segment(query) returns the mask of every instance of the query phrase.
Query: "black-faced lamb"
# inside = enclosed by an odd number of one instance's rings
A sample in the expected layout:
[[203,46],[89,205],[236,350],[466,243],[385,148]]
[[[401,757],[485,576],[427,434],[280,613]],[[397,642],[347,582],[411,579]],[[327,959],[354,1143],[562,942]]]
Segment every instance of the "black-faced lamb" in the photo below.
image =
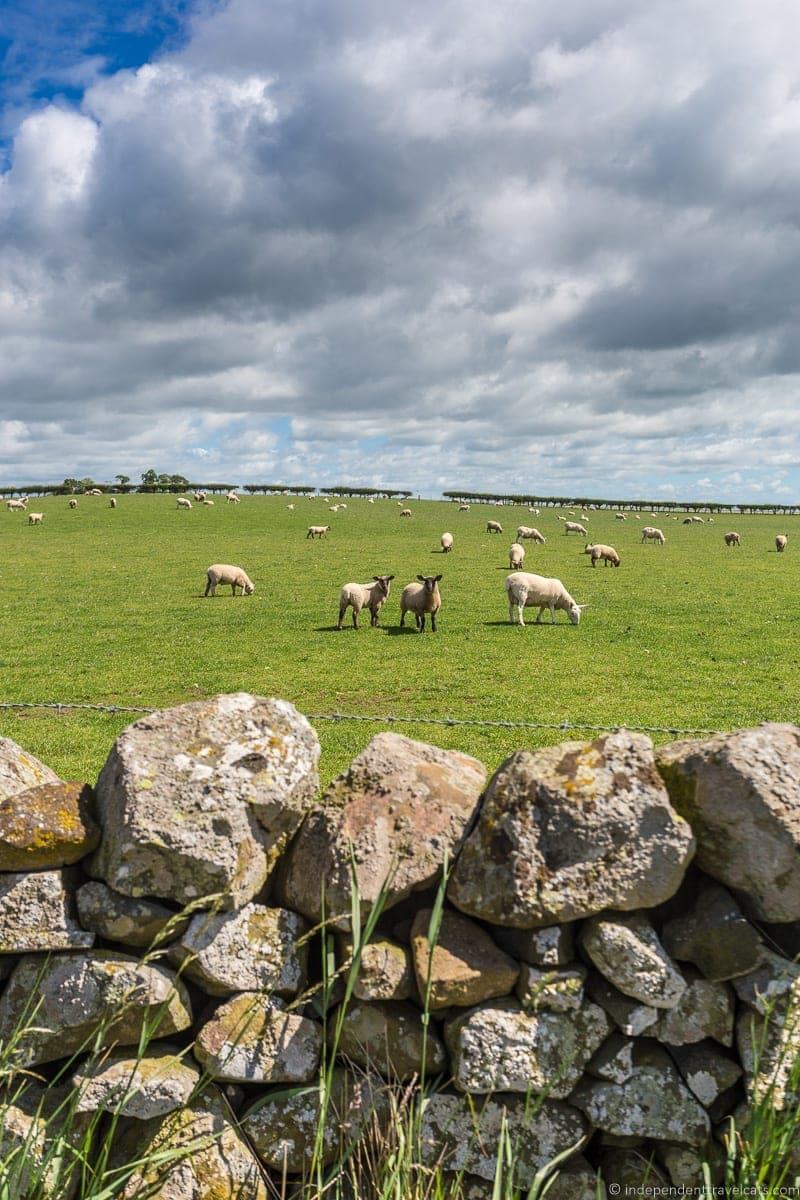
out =
[[358,616],[363,608],[369,608],[372,627],[378,627],[380,609],[388,598],[390,591],[390,584],[395,575],[374,576],[369,584],[347,583],[341,587],[339,602],[339,612],[337,629],[341,630],[347,608],[352,607],[353,627],[358,630]]
[[400,627],[404,627],[406,612],[413,612],[418,632],[424,632],[426,615],[430,614],[432,631],[436,632],[436,616],[441,607],[441,597],[438,584],[442,577],[441,573],[435,576],[427,577],[420,574],[417,578],[418,582],[411,582],[404,588],[401,597],[401,614]]

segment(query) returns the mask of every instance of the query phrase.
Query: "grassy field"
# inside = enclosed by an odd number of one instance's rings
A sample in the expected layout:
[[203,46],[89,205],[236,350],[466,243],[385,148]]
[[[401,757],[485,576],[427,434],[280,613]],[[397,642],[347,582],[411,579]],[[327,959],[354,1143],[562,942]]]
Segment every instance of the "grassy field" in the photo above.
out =
[[[591,539],[615,544],[623,560],[619,570],[591,566],[580,538],[566,535],[551,509],[534,518],[524,509],[475,506],[465,514],[448,502],[411,502],[412,520],[402,520],[393,501],[350,501],[347,510],[331,515],[324,501],[300,499],[289,513],[285,498],[245,498],[240,505],[177,511],[174,496],[129,496],[112,512],[106,499],[82,497],[73,512],[64,496],[32,502],[30,508],[46,513],[42,527],[28,527],[25,516],[0,512],[3,561],[0,600],[0,701],[70,701],[165,706],[223,691],[245,690],[288,698],[307,714],[343,712],[375,716],[375,724],[315,722],[323,745],[323,777],[337,773],[390,715],[727,729],[768,719],[797,720],[800,689],[800,529],[791,518],[723,516],[715,525],[687,527],[662,515],[667,546],[639,545],[641,521],[616,522],[611,514],[591,514]],[[36,711],[0,713],[0,732],[21,742],[66,777],[95,777],[117,731],[134,718],[82,713],[57,715]],[[508,624],[504,588],[508,549],[519,523],[538,525],[549,539],[544,548],[527,543],[526,569],[561,578],[578,602],[589,604],[581,624],[515,628]],[[401,726],[408,735],[468,751],[494,766],[514,748],[552,743],[568,735],[550,730],[523,731],[420,725]],[[380,572],[397,576],[379,629],[335,631],[339,586]],[[438,634],[399,631],[399,590],[419,573],[444,573]],[[215,560],[242,564],[257,584],[253,597],[202,599],[206,567]],[[305,540],[307,524],[330,522],[333,532],[323,541]],[[730,527],[742,532],[742,548],[727,549],[722,534]],[[439,536],[447,529],[456,535],[453,554],[439,553]],[[789,550],[776,554],[774,535],[789,533]],[[501,520],[503,535],[485,533],[486,518]]]

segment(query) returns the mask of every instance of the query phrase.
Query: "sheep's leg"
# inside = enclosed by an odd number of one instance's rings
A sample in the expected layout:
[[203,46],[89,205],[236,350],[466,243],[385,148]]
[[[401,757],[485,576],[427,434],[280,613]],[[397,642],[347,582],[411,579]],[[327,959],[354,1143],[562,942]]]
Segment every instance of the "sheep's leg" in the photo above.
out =
[[352,616],[353,624],[354,629],[359,629],[358,622],[359,609],[353,604],[353,612]]
[[551,602],[549,606],[551,614],[551,623],[555,624],[556,620],[555,603]]
[[508,607],[509,611],[509,619],[510,623],[515,623],[514,612],[514,603],[512,599],[509,599]]
[[519,602],[517,606],[518,612],[518,624],[524,628],[524,618],[523,616],[524,602]]
[[425,614],[423,613],[417,617],[417,623],[419,632],[422,633],[425,631]]
[[437,632],[436,619],[436,613],[432,611],[431,616],[431,628],[433,632]]
[[539,608],[539,612],[536,619],[537,624],[541,623],[541,619],[544,612],[547,606],[543,605]]
[[232,590],[232,596],[236,597],[236,584],[232,582],[231,586]]
[[406,611],[405,609],[401,609],[400,629],[401,628],[403,628],[405,619]]
[[[204,596],[207,597],[212,589],[211,579],[208,579],[205,590]],[[213,590],[212,593],[213,596]]]
[[371,627],[378,627],[379,623],[379,612],[380,610],[376,608],[371,610]]

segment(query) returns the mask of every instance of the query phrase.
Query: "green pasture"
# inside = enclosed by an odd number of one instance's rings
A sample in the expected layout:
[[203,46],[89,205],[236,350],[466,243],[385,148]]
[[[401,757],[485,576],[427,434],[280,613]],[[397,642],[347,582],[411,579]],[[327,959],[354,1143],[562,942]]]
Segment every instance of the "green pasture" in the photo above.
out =
[[[77,510],[69,510],[66,496],[32,501],[29,508],[46,513],[42,527],[29,527],[25,516],[0,511],[0,699],[167,706],[219,692],[242,690],[288,698],[308,715],[340,712],[373,716],[375,724],[315,722],[323,745],[323,777],[329,779],[383,727],[386,715],[725,729],[765,720],[797,720],[800,658],[800,524],[795,517],[723,516],[712,525],[686,526],[666,515],[616,522],[612,514],[591,513],[590,538],[613,544],[621,554],[621,568],[591,567],[579,537],[566,536],[554,510],[477,506],[462,514],[453,503],[409,501],[414,516],[401,520],[396,502],[352,500],[336,515],[323,500],[299,498],[290,512],[285,497],[245,498],[237,505],[179,511],[172,496],[132,495],[111,511],[107,498],[80,497]],[[0,733],[15,738],[67,777],[94,777],[115,735],[133,717],[39,711],[0,713]],[[518,524],[536,524],[549,539],[544,547],[527,542],[525,569],[561,579],[579,603],[589,603],[579,628],[566,621],[521,629],[508,624],[504,587],[508,551]],[[551,730],[521,731],[419,724],[400,727],[407,734],[472,753],[493,766],[515,747],[548,744],[567,735]],[[379,628],[335,630],[340,585],[381,573],[397,576]],[[418,573],[441,573],[443,604],[437,634],[399,630],[399,594]],[[254,596],[232,599],[229,588],[203,600],[206,567],[215,560],[243,565],[257,585]],[[640,544],[640,529],[649,522],[663,527],[667,545]],[[333,526],[326,540],[305,539],[311,523]],[[731,527],[742,533],[741,549],[725,547],[722,534]],[[447,529],[456,537],[452,554],[439,553],[439,537]],[[787,553],[775,553],[774,535],[789,534]],[[501,520],[503,535],[486,534],[486,519]]]

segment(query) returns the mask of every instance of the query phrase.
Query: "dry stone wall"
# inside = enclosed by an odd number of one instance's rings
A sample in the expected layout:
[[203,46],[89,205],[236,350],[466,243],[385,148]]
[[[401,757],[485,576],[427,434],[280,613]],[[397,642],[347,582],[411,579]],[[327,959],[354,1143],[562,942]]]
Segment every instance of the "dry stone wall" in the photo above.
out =
[[[120,735],[95,786],[63,781],[10,740],[0,742],[0,1039],[10,1040],[34,994],[42,996],[35,1022],[14,1045],[17,1064],[40,1077],[23,1101],[2,1100],[4,1139],[36,1145],[34,1094],[100,1031],[111,1052],[100,1061],[79,1057],[71,1078],[82,1114],[117,1111],[116,1158],[159,1155],[201,1136],[203,1149],[174,1163],[159,1182],[135,1173],[123,1196],[146,1185],[159,1200],[263,1200],[271,1173],[301,1176],[311,1160],[320,1113],[319,1072],[328,1055],[337,1055],[321,1148],[330,1162],[372,1122],[389,1120],[388,1085],[429,1077],[435,1088],[423,1111],[421,1156],[462,1177],[466,1197],[489,1197],[503,1128],[511,1134],[518,1187],[529,1188],[538,1169],[572,1147],[551,1196],[594,1197],[598,1170],[606,1184],[637,1185],[648,1159],[668,1184],[699,1184],[702,1162],[719,1163],[721,1129],[732,1114],[741,1126],[755,1097],[781,1108],[799,1104],[790,1067],[800,1048],[800,795],[800,728],[777,724],[654,750],[648,738],[625,731],[510,757],[491,778],[473,757],[380,733],[318,799],[318,741],[308,721],[288,703],[237,693],[194,703],[140,719]],[[362,923],[379,897],[384,903],[372,937],[354,968],[354,912]],[[323,973],[319,926],[324,918],[336,959]],[[358,971],[348,1004],[342,1007],[347,970]],[[151,1039],[143,1060],[135,1050],[145,1028]],[[161,953],[141,956],[159,938]],[[447,871],[444,907],[436,903]],[[213,1081],[198,1092],[201,1072]]]

